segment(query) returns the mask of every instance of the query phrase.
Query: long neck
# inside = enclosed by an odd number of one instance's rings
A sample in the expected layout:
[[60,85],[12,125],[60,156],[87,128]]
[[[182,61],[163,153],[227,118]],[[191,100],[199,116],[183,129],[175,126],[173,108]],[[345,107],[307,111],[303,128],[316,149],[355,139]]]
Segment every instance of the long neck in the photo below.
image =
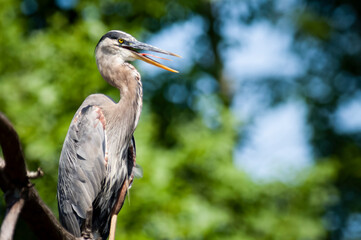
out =
[[[103,107],[103,111],[106,123],[106,140],[107,172],[104,185],[105,186],[103,199],[107,199],[111,204],[115,204],[117,193],[113,190],[119,189],[123,181],[119,176],[130,176],[132,169],[123,166],[128,166],[128,148],[131,143],[132,136],[137,125],[140,116],[142,105],[142,86],[140,76],[134,67],[128,63],[122,62],[108,56],[107,60],[101,61],[97,60],[99,70],[104,79],[113,86],[119,89],[120,93],[120,99],[118,103],[113,104],[109,104]],[[104,205],[103,207],[109,216],[111,214],[109,207]]]
[[134,129],[135,129],[138,123],[142,108],[143,92],[141,78],[139,73],[135,68],[134,66],[128,63],[125,63],[121,66],[124,68],[124,71],[128,71],[130,73],[126,75],[131,79],[126,80],[127,85],[122,88],[124,89],[120,89],[120,100],[117,104],[119,108],[125,107],[133,109],[131,110],[134,114]]
[[113,116],[112,119],[116,125],[122,124],[124,128],[124,124],[130,128],[132,128],[132,132],[134,131],[137,125],[140,115],[142,107],[142,99],[143,95],[142,86],[140,75],[137,71],[131,64],[120,61],[117,57],[111,58],[108,57],[106,61],[101,61],[97,60],[98,69],[103,77],[108,83],[114,87],[118,88],[120,92],[120,98],[119,102],[111,107],[115,109],[109,109],[111,115]]

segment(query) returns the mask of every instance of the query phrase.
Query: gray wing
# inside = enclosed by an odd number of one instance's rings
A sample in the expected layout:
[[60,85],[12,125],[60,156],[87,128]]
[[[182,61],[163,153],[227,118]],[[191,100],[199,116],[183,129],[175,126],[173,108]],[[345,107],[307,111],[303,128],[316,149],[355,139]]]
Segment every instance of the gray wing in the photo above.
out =
[[80,227],[86,217],[87,210],[91,207],[94,200],[100,191],[102,182],[105,177],[106,170],[105,161],[106,144],[105,129],[102,112],[99,107],[92,105],[88,105],[80,108],[72,121],[63,146],[59,163],[58,191],[57,196],[58,200],[59,216],[62,225],[70,232],[79,237],[81,233]]

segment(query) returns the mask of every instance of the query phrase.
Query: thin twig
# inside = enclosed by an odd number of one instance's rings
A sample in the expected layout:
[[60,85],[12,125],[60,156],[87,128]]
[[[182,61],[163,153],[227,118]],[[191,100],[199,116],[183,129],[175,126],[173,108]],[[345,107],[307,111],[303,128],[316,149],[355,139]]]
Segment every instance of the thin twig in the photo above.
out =
[[41,177],[44,176],[44,173],[41,168],[38,168],[37,171],[27,171],[27,177],[30,179],[36,179]]

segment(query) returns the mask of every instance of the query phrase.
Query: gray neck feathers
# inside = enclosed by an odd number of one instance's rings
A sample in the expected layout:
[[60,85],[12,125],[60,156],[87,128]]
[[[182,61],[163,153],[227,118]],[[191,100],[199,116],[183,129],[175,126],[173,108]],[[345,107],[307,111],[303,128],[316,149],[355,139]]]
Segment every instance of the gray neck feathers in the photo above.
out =
[[[120,90],[120,99],[118,103],[114,104],[110,104],[102,107],[106,122],[106,137],[108,156],[107,175],[105,184],[111,188],[116,185],[117,186],[122,184],[118,182],[119,170],[123,171],[127,171],[127,168],[121,167],[126,163],[128,147],[139,119],[142,107],[142,87],[140,75],[132,65],[128,63],[120,61],[116,57],[108,56],[106,57],[108,58],[101,61],[97,60],[99,70],[104,79],[110,84]],[[111,192],[107,192],[105,198],[110,199],[111,197]],[[128,172],[124,172],[120,174],[124,174],[128,177]]]
[[142,107],[142,96],[143,98],[142,85],[140,75],[133,65],[120,60],[116,55],[109,55],[102,59],[97,59],[98,68],[103,78],[111,85],[119,89],[120,93],[120,101],[114,106],[111,107],[117,109],[110,109],[110,116],[108,116],[109,120],[114,120],[116,125],[121,124],[129,129],[133,132],[137,125],[140,115]]

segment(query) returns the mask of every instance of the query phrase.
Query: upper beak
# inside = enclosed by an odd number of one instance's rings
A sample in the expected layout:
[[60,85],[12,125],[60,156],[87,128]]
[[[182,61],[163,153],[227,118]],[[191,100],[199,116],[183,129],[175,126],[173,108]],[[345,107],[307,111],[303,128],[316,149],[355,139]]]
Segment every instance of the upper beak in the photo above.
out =
[[[156,52],[177,57],[181,57],[181,56],[158,48],[138,41],[136,41],[134,42],[129,43],[129,46],[125,47],[130,50],[131,50],[136,58],[161,68],[172,72],[178,73],[178,71],[168,67],[154,60],[147,56],[145,55],[150,55],[154,57],[157,57],[151,54],[139,53],[134,50],[143,50]],[[169,59],[162,58],[162,59],[169,60]]]

